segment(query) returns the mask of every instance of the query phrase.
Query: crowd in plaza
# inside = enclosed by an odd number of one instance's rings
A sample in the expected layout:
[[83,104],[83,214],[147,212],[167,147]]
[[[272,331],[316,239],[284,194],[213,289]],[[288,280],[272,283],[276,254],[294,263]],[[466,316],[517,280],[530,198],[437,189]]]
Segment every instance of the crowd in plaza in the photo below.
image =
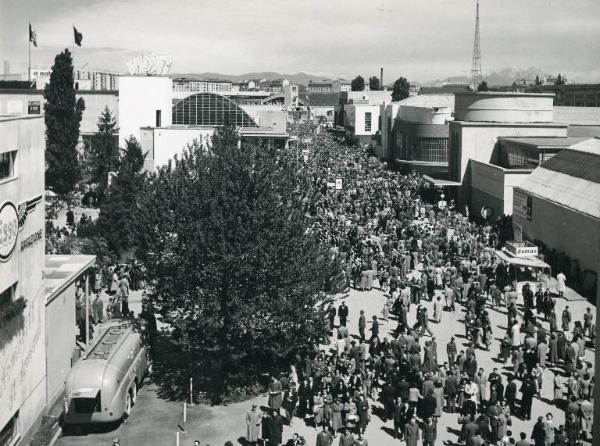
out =
[[[458,443],[468,446],[497,445],[573,446],[592,437],[594,371],[591,363],[585,361],[586,341],[595,344],[595,324],[592,310],[575,321],[568,306],[558,315],[555,300],[562,298],[566,284],[558,273],[558,289],[549,290],[539,275],[531,277],[536,289],[527,284],[518,290],[513,267],[498,260],[495,252],[501,242],[491,226],[476,224],[454,209],[452,203],[427,204],[419,195],[425,183],[419,176],[398,174],[364,154],[353,152],[313,171],[313,188],[306,194],[306,211],[323,241],[344,259],[346,285],[357,290],[381,289],[387,299],[380,316],[384,321],[394,318],[398,326],[386,337],[380,330],[379,315],[358,314],[358,336],[351,336],[348,329],[348,308],[345,302],[327,308],[324,315],[332,338],[317,340],[296,357],[289,371],[270,379],[268,409],[255,406],[247,413],[247,442],[252,445],[262,442],[268,445],[299,445],[308,443],[298,433],[284,443],[283,426],[301,421],[316,428],[316,446],[363,446],[368,444],[368,426],[374,414],[390,425],[389,434],[410,446],[436,444],[438,419],[444,413],[457,414]],[[532,400],[540,395],[543,372],[551,366],[554,372],[554,405],[565,412],[565,424],[557,424],[552,412],[531,417]],[[438,358],[438,343],[429,324],[440,323],[449,311],[464,319],[464,334],[455,333],[446,343],[447,358]],[[507,378],[496,368],[487,371],[478,366],[478,352],[490,349],[494,338],[501,338],[499,362],[513,365]],[[507,316],[506,332],[493,334],[489,311],[500,311]],[[531,421],[530,432],[511,432],[513,417]],[[343,189],[328,187],[330,177],[344,178]],[[417,307],[416,323],[408,323],[410,307]],[[467,348],[457,346],[457,337],[465,338]]]

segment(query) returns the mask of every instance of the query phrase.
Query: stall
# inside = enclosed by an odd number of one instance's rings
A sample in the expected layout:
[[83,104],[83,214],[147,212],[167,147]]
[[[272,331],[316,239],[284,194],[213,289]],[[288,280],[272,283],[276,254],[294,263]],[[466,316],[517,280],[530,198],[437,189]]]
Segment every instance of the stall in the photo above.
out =
[[513,267],[514,273],[515,288],[518,290],[519,277],[519,269],[527,268],[532,271],[538,282],[541,282],[540,273],[543,277],[546,273],[550,274],[551,267],[537,256],[537,247],[526,242],[507,242],[505,247],[500,250],[495,251],[496,257],[501,261]]

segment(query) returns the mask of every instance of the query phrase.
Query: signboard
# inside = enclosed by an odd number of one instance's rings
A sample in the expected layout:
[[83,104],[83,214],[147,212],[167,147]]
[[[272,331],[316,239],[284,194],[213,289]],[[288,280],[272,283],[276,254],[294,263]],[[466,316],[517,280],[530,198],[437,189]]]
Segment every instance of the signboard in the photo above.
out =
[[40,101],[28,101],[28,113],[29,115],[36,114],[40,114],[41,108]]
[[518,189],[514,189],[513,194],[513,215],[519,217],[523,219],[530,219],[527,214],[528,204],[528,199],[530,200],[531,197],[529,197],[524,193]]
[[17,210],[15,206],[12,202],[7,201],[3,203],[0,209],[0,261],[7,261],[11,256],[16,246],[19,227]]
[[335,184],[336,191],[337,190],[342,190],[343,186],[343,183],[341,178],[337,178]]

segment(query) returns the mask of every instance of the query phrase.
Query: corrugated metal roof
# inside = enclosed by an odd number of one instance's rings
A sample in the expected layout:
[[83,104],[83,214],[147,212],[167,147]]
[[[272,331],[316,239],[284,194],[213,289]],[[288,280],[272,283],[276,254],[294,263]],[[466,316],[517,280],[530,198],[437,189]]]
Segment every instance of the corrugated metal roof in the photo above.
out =
[[538,167],[519,188],[529,193],[566,207],[594,217],[600,219],[600,184],[583,179],[577,178],[542,167]]
[[596,138],[582,142],[562,151],[536,169],[532,173],[520,187],[525,191],[550,201],[600,219],[600,139]]
[[543,164],[543,168],[596,183],[600,183],[600,156],[591,153],[574,150],[563,150],[547,161]]

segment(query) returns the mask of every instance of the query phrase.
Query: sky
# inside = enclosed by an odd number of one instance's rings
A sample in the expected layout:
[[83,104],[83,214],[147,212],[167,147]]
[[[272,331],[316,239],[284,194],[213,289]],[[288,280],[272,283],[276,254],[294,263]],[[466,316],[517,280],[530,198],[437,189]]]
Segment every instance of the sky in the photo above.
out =
[[[379,75],[379,67],[384,67],[386,79],[394,79],[402,75],[413,81],[425,81],[470,73],[475,23],[475,0],[0,0],[0,60],[9,60],[12,72],[26,71],[28,56],[28,21],[37,33],[38,47],[31,50],[32,68],[50,68],[55,55],[66,47],[73,47],[73,24],[83,35],[83,46],[75,49],[75,66],[126,72],[127,59],[141,53],[155,53],[173,61],[172,72],[217,72],[229,74],[263,71],[286,73],[306,72],[332,76],[346,77]],[[546,73],[566,73],[569,79],[580,82],[600,81],[600,0],[480,0],[482,66],[484,73],[508,67],[519,68],[537,67]]]

